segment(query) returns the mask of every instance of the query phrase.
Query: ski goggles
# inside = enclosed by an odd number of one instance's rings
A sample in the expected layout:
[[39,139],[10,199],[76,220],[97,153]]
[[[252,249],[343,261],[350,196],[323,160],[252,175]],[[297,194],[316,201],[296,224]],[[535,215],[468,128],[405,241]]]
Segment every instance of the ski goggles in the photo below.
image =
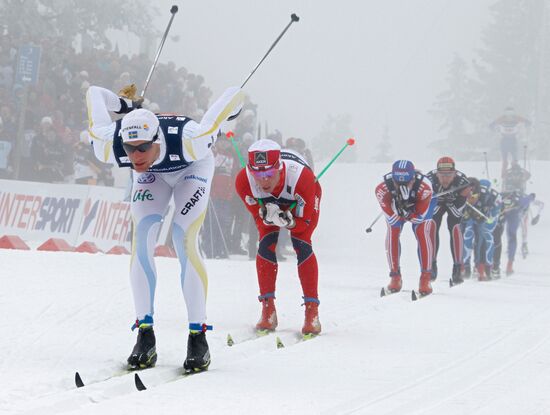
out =
[[274,168],[263,170],[257,170],[249,169],[250,172],[254,178],[259,179],[264,179],[273,177],[279,170],[279,168],[275,167]]
[[128,143],[123,142],[122,145],[124,149],[127,154],[131,154],[137,151],[144,153],[148,151],[152,146],[155,141],[157,140],[158,136],[159,135],[154,135],[153,140],[137,145],[132,145]]

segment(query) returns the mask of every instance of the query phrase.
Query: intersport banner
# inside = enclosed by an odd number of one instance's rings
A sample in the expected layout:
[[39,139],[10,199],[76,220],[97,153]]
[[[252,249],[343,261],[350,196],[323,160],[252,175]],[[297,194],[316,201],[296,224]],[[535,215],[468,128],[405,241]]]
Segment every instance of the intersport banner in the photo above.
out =
[[0,235],[19,235],[23,240],[42,242],[52,237],[62,238],[74,247],[85,241],[94,242],[101,250],[106,251],[117,245],[121,245],[131,250],[131,226],[130,203],[123,201],[125,191],[121,189],[96,186],[39,183],[18,181],[0,180]]

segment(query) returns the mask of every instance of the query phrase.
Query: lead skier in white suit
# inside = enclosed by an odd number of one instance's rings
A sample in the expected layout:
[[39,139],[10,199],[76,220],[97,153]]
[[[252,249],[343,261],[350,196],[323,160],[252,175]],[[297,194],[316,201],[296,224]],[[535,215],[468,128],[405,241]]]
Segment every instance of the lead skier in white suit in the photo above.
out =
[[[236,117],[242,108],[242,93],[239,87],[228,88],[205,114],[199,123],[185,116],[155,114],[140,107],[140,99],[133,101],[135,92],[118,95],[111,91],[97,86],[91,86],[86,93],[89,123],[89,134],[96,157],[103,162],[116,164],[134,169],[131,210],[134,225],[130,274],[136,317],[134,328],[139,328],[137,341],[128,360],[128,368],[139,369],[154,366],[157,359],[153,326],[155,288],[157,278],[154,260],[155,239],[168,204],[172,195],[175,203],[175,215],[172,228],[173,242],[181,267],[181,285],[186,304],[190,330],[184,367],[186,372],[206,370],[210,363],[210,355],[205,333],[211,326],[206,325],[206,300],[208,280],[206,271],[198,250],[198,233],[205,217],[214,169],[214,160],[211,148],[215,142],[224,122]],[[110,113],[127,114],[120,120],[113,123]]]

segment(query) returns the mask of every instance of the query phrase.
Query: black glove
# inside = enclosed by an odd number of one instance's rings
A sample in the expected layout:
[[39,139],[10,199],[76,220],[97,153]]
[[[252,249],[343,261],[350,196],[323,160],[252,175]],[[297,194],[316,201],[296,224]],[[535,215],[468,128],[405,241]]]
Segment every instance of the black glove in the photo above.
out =
[[115,111],[115,113],[120,114],[126,114],[134,110],[142,107],[143,99],[141,97],[135,100],[131,100],[127,98],[125,98],[119,97],[120,103],[121,103],[121,107],[119,111]]

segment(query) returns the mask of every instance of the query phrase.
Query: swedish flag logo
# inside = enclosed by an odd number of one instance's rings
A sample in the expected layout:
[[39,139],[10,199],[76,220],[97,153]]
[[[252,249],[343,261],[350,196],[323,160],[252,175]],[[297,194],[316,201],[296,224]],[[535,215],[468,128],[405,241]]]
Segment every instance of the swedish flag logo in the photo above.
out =
[[136,131],[130,131],[128,134],[128,138],[131,139],[137,139],[138,137],[138,132]]

